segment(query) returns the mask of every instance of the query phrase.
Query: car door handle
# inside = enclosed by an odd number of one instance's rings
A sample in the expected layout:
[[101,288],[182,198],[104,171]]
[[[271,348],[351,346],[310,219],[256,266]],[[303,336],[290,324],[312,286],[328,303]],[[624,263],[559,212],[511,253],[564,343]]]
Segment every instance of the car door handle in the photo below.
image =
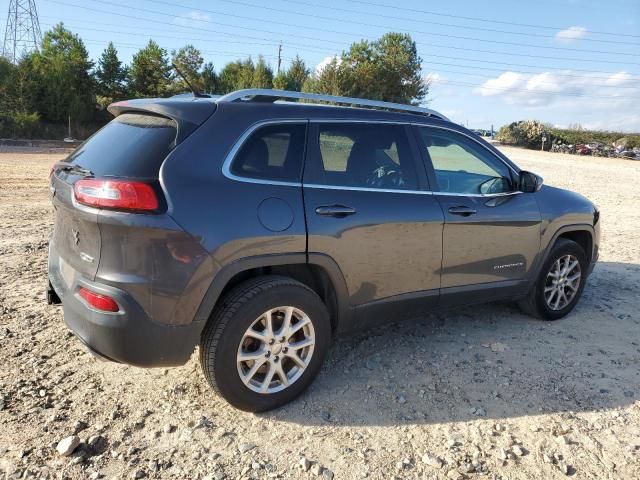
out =
[[465,216],[469,216],[477,213],[478,212],[474,209],[466,206],[458,206],[454,207],[451,207],[448,209],[449,213],[456,215]]
[[344,217],[357,213],[355,208],[342,205],[326,205],[324,206],[318,206],[315,210],[316,214],[322,216],[340,217]]

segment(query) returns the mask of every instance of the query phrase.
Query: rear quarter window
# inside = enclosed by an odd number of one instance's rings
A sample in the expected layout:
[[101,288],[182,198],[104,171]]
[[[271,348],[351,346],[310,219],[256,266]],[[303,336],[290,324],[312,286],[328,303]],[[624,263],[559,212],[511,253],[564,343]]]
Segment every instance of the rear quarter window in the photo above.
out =
[[259,128],[247,139],[238,152],[232,162],[230,170],[233,175],[252,178],[256,179],[297,182],[301,181],[301,175],[305,144],[306,130],[306,124],[302,123],[269,125]]
[[174,147],[177,133],[177,127],[174,121],[168,118],[149,114],[129,113],[124,113],[113,120],[91,137],[70,155],[67,160],[93,172],[95,176],[111,176],[158,179],[161,164]]

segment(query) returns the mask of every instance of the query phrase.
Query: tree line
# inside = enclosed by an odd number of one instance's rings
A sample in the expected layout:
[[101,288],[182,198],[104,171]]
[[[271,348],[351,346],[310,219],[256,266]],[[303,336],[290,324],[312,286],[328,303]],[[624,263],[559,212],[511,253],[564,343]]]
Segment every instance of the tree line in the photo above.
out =
[[16,65],[0,57],[0,136],[26,136],[59,137],[68,118],[72,118],[77,136],[84,137],[109,120],[106,108],[112,102],[128,98],[165,97],[190,91],[188,86],[172,66],[176,67],[197,90],[214,95],[245,88],[270,88],[366,98],[417,105],[427,96],[429,86],[423,77],[416,44],[408,34],[390,32],[373,41],[363,40],[355,43],[330,61],[319,72],[312,71],[300,57],[296,56],[286,68],[276,74],[262,56],[231,61],[217,71],[212,62],[206,62],[201,52],[191,44],[169,52],[153,40],[133,55],[131,63],[127,65],[120,60],[116,47],[111,41],[96,61],[91,60],[83,40],[60,23],[44,34],[40,49],[24,57]]

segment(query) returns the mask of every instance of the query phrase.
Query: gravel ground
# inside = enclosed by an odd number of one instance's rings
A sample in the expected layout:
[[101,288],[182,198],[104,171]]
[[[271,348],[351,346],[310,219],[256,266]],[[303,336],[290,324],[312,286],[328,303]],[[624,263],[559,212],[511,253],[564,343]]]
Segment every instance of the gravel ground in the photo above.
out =
[[424,317],[421,321],[390,326],[335,341],[318,380],[300,399],[277,411],[256,415],[236,411],[209,390],[194,357],[184,368],[146,370],[95,361],[63,325],[61,308],[47,306],[43,299],[46,271],[47,240],[53,222],[46,183],[49,166],[63,154],[4,149],[0,154],[0,342],[0,478],[181,478],[196,479],[249,478],[320,478],[324,479],[399,478],[640,478],[640,163],[616,159],[588,158],[513,149],[504,150],[523,167],[541,174],[549,184],[578,190],[601,206],[603,240],[600,261],[575,312],[561,322],[547,323],[527,318],[510,304],[493,304]]

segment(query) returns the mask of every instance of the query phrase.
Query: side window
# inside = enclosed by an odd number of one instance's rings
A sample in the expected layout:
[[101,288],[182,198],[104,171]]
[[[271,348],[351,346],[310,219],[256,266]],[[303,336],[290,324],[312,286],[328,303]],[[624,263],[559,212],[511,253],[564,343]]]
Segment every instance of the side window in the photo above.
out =
[[304,153],[306,124],[279,124],[265,126],[258,129],[247,139],[232,161],[231,173],[238,176],[270,180],[299,182],[301,178],[301,172]]
[[334,123],[318,124],[318,142],[319,158],[309,171],[308,182],[328,185],[386,189],[418,189],[418,184],[414,161],[404,126],[386,124]]
[[465,194],[492,194],[512,191],[514,187],[509,169],[503,162],[476,143],[460,134],[445,130],[424,127],[419,129],[421,137],[426,147],[437,177],[439,191],[443,192]]

